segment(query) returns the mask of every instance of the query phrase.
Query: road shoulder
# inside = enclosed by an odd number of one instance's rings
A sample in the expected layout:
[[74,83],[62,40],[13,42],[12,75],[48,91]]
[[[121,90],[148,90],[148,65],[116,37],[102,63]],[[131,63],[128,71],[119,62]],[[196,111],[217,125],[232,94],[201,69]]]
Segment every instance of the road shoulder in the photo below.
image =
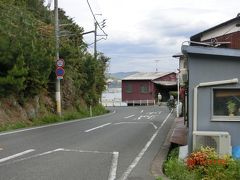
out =
[[160,177],[164,179],[168,179],[164,173],[163,172],[163,165],[165,160],[166,160],[171,143],[170,142],[170,138],[173,132],[174,128],[176,124],[176,121],[174,120],[168,133],[165,139],[164,143],[160,148],[157,154],[153,160],[151,166],[151,172],[154,177]]

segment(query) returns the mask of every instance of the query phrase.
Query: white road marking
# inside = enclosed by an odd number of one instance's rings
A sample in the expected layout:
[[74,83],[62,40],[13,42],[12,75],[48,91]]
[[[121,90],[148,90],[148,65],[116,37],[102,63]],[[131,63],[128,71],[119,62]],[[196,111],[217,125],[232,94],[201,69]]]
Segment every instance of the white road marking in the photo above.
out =
[[15,160],[12,162],[11,162],[0,164],[0,166],[2,166],[6,164],[9,164],[18,162],[31,159],[34,158],[42,156],[56,152],[61,151],[64,149],[61,148],[53,150],[38,154],[34,155],[28,157]]
[[[92,153],[99,154],[97,153],[106,154],[111,154],[113,155],[112,160],[112,162],[109,174],[108,180],[115,180],[116,178],[117,168],[118,164],[119,152],[108,152],[92,151],[86,151],[84,150],[70,149],[59,148],[57,149],[45,152],[44,153],[38,154],[28,157],[16,160],[12,162],[9,162],[1,164],[0,165],[1,166],[8,164],[14,163],[22,161],[27,160],[38,157],[42,156],[56,152],[62,151],[65,152],[73,152],[88,153]],[[28,150],[29,152],[31,151],[29,150]],[[27,151],[24,152],[27,153]]]
[[116,179],[116,175],[118,162],[119,152],[109,152],[93,151],[78,150],[76,149],[65,149],[59,148],[61,149],[57,149],[58,151],[71,152],[89,153],[100,154],[98,153],[105,154],[111,154],[113,155],[112,162],[109,174],[108,180],[114,180]]
[[115,180],[116,178],[117,168],[118,162],[119,152],[113,152],[113,156],[112,163],[109,175],[108,180]]
[[150,119],[154,118],[154,115],[142,115],[138,117],[137,120],[139,120],[143,118],[145,118],[149,120]]
[[97,129],[110,125],[112,123],[106,123],[108,124],[104,124],[90,129],[84,131],[86,132],[90,132]]
[[139,120],[143,117],[147,117],[146,116],[142,116],[142,115],[138,117],[137,120]]
[[151,119],[155,117],[152,115],[150,116],[148,116],[147,119]]
[[164,120],[161,125],[156,131],[151,138],[147,143],[145,146],[133,161],[127,169],[120,178],[120,180],[127,180],[128,177],[132,171],[138,163],[143,156],[144,154],[147,150],[159,132],[160,130],[163,126],[167,120],[170,116],[172,112],[172,110]]
[[126,124],[150,124],[155,128],[153,129],[157,129],[157,127],[154,123],[150,122],[118,122],[120,123],[116,123],[113,125]]
[[157,126],[152,122],[149,123],[152,124],[155,129],[157,129]]
[[[113,154],[113,152],[108,152],[92,151],[87,151],[81,150],[69,149],[60,148],[53,150],[38,154],[33,155],[25,158],[20,158],[22,159],[15,160],[12,162],[11,163],[21,162],[20,161],[28,160],[34,158],[40,157],[46,155],[56,152],[61,152],[59,151],[68,152],[73,152],[88,153],[93,153],[98,154],[96,153],[109,154]],[[2,166],[6,164],[11,164],[9,163],[11,162],[0,164],[0,166]]]
[[116,113],[116,110],[115,110],[111,113],[107,114],[98,116],[85,118],[77,120],[73,120],[65,122],[56,123],[48,125],[46,125],[35,127],[29,128],[18,130],[8,132],[2,133],[0,133],[0,137],[1,136],[12,134],[23,132],[28,131],[39,129],[49,127],[62,125],[67,124],[74,123],[85,120],[94,119],[99,117],[103,117],[111,115]]
[[135,116],[136,115],[131,115],[123,118],[126,118],[124,119],[130,118]]
[[61,148],[56,149],[51,151],[48,151],[43,153],[32,156],[31,158],[34,157],[42,156],[45,155],[50,154],[54,152],[62,151],[65,149]]
[[0,163],[7,161],[11,159],[13,159],[20,156],[24,155],[31,152],[35,151],[35,149],[31,149],[24,151],[20,153],[15,154],[11,156],[10,156],[0,159]]
[[144,109],[143,111],[142,109],[140,113],[143,113]]
[[2,148],[0,148],[0,151],[4,149]]
[[112,152],[108,152],[94,151],[78,150],[79,149],[77,149],[63,149],[60,151],[71,152],[76,152],[85,153],[89,153],[100,154],[98,153],[107,154],[112,154]]
[[120,123],[116,123],[113,125],[126,124],[131,124],[142,123],[140,122],[118,122]]

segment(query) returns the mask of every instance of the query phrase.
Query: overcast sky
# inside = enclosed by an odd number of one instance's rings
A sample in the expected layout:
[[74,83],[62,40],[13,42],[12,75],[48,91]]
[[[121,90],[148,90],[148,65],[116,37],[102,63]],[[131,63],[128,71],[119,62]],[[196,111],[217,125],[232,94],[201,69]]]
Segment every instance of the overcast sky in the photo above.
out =
[[[171,71],[175,71],[177,67],[177,60],[171,56],[181,51],[182,42],[189,40],[189,37],[211,27],[235,17],[240,11],[240,0],[88,0],[95,14],[103,14],[101,15],[96,15],[99,24],[103,19],[107,19],[106,24],[107,25],[104,29],[108,35],[108,39],[97,42],[97,50],[102,52],[111,59],[109,72],[132,71],[139,71],[148,72],[155,71],[157,66],[158,71],[162,72]],[[94,30],[94,20],[90,11],[86,0],[59,0],[59,7],[65,10],[68,16],[72,17],[76,23],[83,27],[85,31],[89,31]],[[93,34],[85,35],[85,42],[90,44],[94,41]],[[89,46],[89,51],[93,52],[93,46]]]

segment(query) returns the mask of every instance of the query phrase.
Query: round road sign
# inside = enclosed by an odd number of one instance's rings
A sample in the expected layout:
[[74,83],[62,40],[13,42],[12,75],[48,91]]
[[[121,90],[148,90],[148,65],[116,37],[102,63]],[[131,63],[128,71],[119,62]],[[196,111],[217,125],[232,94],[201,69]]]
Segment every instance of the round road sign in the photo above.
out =
[[57,67],[64,67],[65,62],[64,61],[63,59],[58,59],[56,62]]
[[65,72],[63,68],[62,67],[58,67],[56,70],[56,74],[57,76],[61,76],[62,77],[63,76]]

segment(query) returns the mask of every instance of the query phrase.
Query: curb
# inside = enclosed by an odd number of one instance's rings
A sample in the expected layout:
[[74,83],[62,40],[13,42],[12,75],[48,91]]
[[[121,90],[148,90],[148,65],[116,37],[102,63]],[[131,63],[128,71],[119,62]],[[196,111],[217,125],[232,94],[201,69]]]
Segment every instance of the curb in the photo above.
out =
[[171,146],[170,139],[171,136],[175,127],[176,123],[175,118],[173,122],[169,131],[165,139],[164,144],[160,147],[159,151],[153,160],[151,166],[151,172],[152,174],[155,178],[160,177],[164,180],[168,180],[169,179],[163,172],[163,165],[165,160],[166,160],[169,150],[170,146]]

